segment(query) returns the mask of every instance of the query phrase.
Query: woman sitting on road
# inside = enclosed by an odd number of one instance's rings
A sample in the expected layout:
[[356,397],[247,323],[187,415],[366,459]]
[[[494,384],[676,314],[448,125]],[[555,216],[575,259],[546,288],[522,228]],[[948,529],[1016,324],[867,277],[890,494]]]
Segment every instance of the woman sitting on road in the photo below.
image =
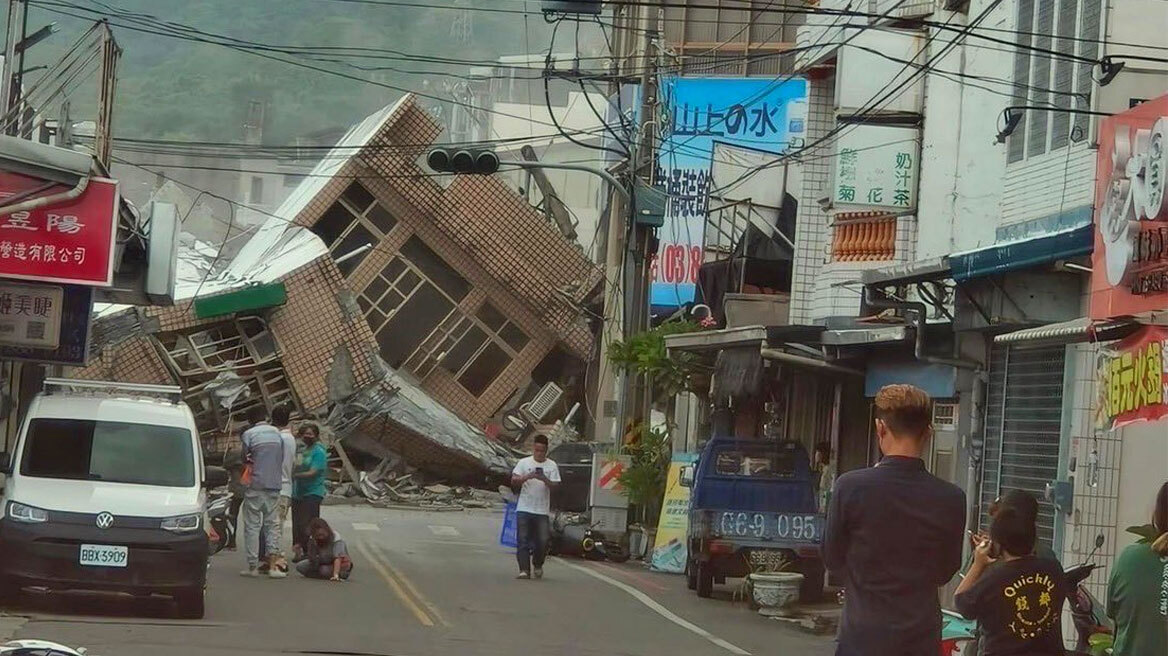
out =
[[297,569],[304,577],[335,581],[348,580],[352,569],[352,563],[343,540],[334,532],[326,521],[318,517],[311,520],[308,527],[308,533],[310,538],[307,542],[306,558],[295,565]]

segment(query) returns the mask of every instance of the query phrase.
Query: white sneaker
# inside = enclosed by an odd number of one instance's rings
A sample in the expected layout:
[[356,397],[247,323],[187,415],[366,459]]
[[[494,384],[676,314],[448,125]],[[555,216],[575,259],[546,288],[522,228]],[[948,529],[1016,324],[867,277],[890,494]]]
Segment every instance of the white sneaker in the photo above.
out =
[[538,580],[543,578],[543,569],[538,567],[534,569],[534,573],[533,571],[534,578]]
[[267,574],[269,578],[276,579],[283,579],[287,577],[287,572],[283,571],[278,567],[273,567],[269,569]]
[[257,568],[249,568],[240,572],[240,576],[250,578],[259,578],[260,574]]

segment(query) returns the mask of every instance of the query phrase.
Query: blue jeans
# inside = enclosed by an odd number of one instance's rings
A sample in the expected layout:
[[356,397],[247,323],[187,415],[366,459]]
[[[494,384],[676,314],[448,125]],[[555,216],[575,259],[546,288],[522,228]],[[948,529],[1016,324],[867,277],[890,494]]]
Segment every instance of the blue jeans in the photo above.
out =
[[517,522],[517,558],[520,571],[525,572],[530,572],[533,565],[537,569],[542,568],[545,560],[547,545],[549,538],[549,516],[524,512],[518,512],[516,516]]
[[[280,495],[280,490],[247,490],[244,495],[243,511],[245,548],[248,567],[253,569],[257,567],[261,556],[265,558],[278,551],[280,543],[278,510]],[[264,533],[267,553],[260,554],[260,530]]]

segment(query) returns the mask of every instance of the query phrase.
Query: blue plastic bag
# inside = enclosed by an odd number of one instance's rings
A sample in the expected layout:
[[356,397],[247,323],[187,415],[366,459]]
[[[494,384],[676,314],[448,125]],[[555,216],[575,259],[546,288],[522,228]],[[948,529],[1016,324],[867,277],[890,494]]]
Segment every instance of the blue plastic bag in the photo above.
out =
[[517,505],[509,502],[506,506],[502,528],[499,539],[500,545],[511,548],[517,548],[518,544],[517,537]]

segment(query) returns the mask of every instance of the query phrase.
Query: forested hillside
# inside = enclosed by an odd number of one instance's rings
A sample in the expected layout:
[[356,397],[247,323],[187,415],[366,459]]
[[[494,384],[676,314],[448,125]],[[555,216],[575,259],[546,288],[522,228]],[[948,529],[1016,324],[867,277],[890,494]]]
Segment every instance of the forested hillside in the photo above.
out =
[[[432,4],[466,9],[419,7],[421,0],[35,0],[31,0],[29,31],[56,20],[61,31],[31,49],[25,68],[50,63],[66,51],[94,19],[108,17],[123,51],[114,128],[119,136],[224,141],[240,140],[244,113],[251,99],[266,101],[265,142],[282,143],[299,134],[349,124],[399,96],[399,87],[445,96],[444,82],[458,82],[469,60],[491,61],[499,56],[546,49],[552,30],[538,14],[524,15],[522,10],[538,11],[536,0],[437,0]],[[74,93],[74,118],[92,118],[94,92],[89,84]],[[574,48],[575,31],[561,29],[556,50]],[[271,58],[334,71],[352,79],[324,73]],[[599,34],[592,28],[582,38],[595,40]],[[234,47],[199,41],[229,41]],[[43,71],[29,74],[30,84]]]

